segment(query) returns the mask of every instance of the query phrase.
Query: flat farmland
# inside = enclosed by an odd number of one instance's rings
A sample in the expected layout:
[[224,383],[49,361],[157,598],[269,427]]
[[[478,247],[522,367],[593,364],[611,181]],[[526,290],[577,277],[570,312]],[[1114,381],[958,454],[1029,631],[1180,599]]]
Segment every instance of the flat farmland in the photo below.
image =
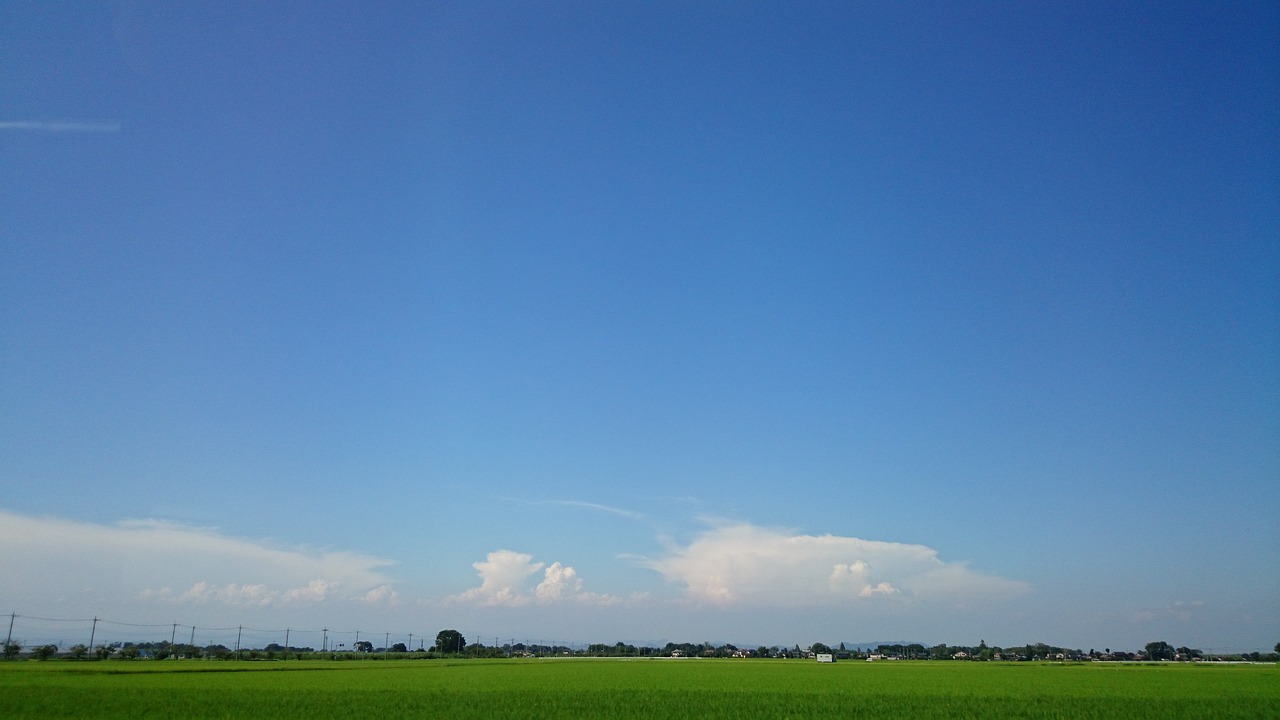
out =
[[303,662],[139,661],[0,663],[0,717],[7,718],[328,718],[817,718],[1161,718],[1280,718],[1280,667],[1273,665],[1166,664],[1162,665],[927,662],[844,662],[826,666],[804,661],[740,660],[627,660],[545,659],[519,660]]

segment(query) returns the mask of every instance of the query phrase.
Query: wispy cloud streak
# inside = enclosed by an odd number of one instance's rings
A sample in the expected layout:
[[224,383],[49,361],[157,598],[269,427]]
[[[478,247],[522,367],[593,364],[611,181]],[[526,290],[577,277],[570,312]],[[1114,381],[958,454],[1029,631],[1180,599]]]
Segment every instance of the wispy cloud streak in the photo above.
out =
[[546,504],[558,505],[568,507],[580,508],[600,511],[614,514],[637,520],[642,520],[645,516],[639,513],[596,503],[582,501],[568,500],[556,500],[554,501],[547,501]]
[[121,131],[121,124],[114,122],[44,121],[15,120],[9,121],[0,121],[0,130],[64,133],[114,133]]

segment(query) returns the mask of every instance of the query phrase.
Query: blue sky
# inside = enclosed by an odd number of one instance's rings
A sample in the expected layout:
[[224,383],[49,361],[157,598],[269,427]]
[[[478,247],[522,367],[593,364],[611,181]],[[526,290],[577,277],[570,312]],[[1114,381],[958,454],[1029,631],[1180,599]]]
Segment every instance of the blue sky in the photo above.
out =
[[1207,649],[1270,649],[1280,636],[1280,43],[1280,11],[1268,3],[877,4],[609,3],[16,3],[0,10],[0,549],[0,608],[23,615],[204,626],[321,627],[592,642],[719,641],[778,644],[866,640],[1133,647],[1155,639]]

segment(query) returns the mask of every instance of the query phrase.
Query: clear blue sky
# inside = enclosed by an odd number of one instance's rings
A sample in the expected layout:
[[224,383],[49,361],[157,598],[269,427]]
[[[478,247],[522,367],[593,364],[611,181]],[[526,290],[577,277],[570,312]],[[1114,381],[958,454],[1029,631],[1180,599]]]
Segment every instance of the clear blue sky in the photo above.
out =
[[1280,17],[1275,3],[803,3],[7,3],[0,12],[0,564],[0,612],[155,623],[349,628],[578,641],[798,643],[870,640],[1129,647],[1157,639],[1201,648],[1268,649],[1280,638]]

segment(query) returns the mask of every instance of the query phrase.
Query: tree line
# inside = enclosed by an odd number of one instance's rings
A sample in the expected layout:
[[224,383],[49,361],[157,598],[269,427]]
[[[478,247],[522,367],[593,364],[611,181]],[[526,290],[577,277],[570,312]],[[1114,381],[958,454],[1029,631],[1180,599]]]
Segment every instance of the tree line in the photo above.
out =
[[612,644],[596,643],[577,648],[556,644],[511,643],[486,645],[481,642],[470,642],[457,630],[449,629],[438,632],[434,644],[411,649],[401,642],[378,648],[370,641],[357,641],[351,649],[319,649],[270,643],[260,648],[230,648],[220,644],[200,646],[169,642],[118,642],[96,645],[77,644],[64,649],[50,643],[26,647],[19,641],[7,640],[2,651],[6,660],[64,658],[74,660],[198,659],[287,660],[320,659],[324,660],[546,657],[669,657],[811,659],[822,653],[847,660],[1060,661],[1186,661],[1227,660],[1265,662],[1280,662],[1280,642],[1271,653],[1254,652],[1235,654],[1211,653],[1162,641],[1149,642],[1139,651],[1071,649],[1037,642],[1013,647],[988,646],[983,640],[976,646],[893,644],[847,648],[843,642],[834,647],[818,641],[806,647],[764,646],[749,648],[726,643],[667,643],[662,647],[638,646],[620,641]]

